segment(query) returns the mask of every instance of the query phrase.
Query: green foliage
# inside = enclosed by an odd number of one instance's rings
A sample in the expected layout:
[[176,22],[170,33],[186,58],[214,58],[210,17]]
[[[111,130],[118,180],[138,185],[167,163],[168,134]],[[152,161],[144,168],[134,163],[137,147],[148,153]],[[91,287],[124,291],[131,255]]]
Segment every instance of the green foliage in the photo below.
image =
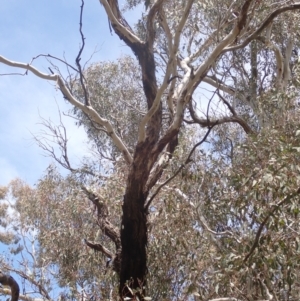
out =
[[[184,111],[184,121],[178,136],[179,143],[174,153],[168,153],[167,146],[159,155],[153,173],[160,163],[163,167],[147,199],[155,196],[149,208],[148,221],[148,293],[152,300],[208,300],[233,296],[239,300],[271,300],[268,295],[276,296],[278,300],[296,300],[299,295],[300,279],[299,266],[300,158],[299,98],[300,64],[296,54],[300,46],[298,37],[299,13],[288,12],[276,19],[273,24],[272,40],[268,41],[264,35],[259,36],[256,41],[241,49],[226,52],[214,61],[206,79],[215,80],[216,91],[207,91],[206,86],[197,88],[192,100],[197,114],[201,115],[200,128],[193,124],[191,112]],[[69,168],[70,173],[64,177],[55,166],[51,166],[33,189],[19,180],[12,181],[8,187],[0,187],[0,223],[6,232],[0,235],[0,241],[9,245],[11,254],[26,257],[17,272],[36,288],[44,287],[38,291],[45,299],[52,288],[59,285],[66,296],[79,300],[85,292],[85,297],[100,300],[117,300],[118,275],[114,269],[114,257],[106,254],[115,254],[116,247],[104,226],[109,221],[118,234],[121,228],[123,197],[129,184],[128,175],[136,171],[136,166],[126,164],[107,131],[76,107],[72,112],[77,121],[77,125],[85,127],[94,156],[77,169]],[[142,83],[143,76],[137,60],[126,55],[115,62],[99,62],[88,67],[83,73],[92,108],[109,120],[133,157],[139,152],[136,146],[140,122],[148,110]],[[162,137],[176,116],[171,112],[176,100],[169,96],[181,85],[184,77],[192,79],[197,66],[201,67],[216,46],[232,29],[236,18],[235,13],[246,1],[212,1],[195,1],[185,25],[180,31],[182,35],[176,55],[175,76],[170,81],[161,99],[163,120],[157,136]],[[153,24],[156,34],[154,48],[158,87],[162,84],[165,70],[171,54],[167,49],[169,42],[161,15]],[[170,1],[164,3],[164,16],[171,38],[177,33],[186,1]],[[292,77],[283,89],[283,76],[278,78],[279,69],[276,62],[276,51],[285,52],[290,38],[295,40],[293,52],[288,65],[291,69]],[[251,12],[250,32],[264,19],[277,4],[269,1],[256,1]],[[73,95],[84,103],[84,92],[77,76],[67,82]],[[135,28],[140,39],[146,40],[147,15],[142,15]],[[224,116],[239,117],[252,129],[251,134],[246,134],[239,124],[224,120]],[[125,10],[144,4],[147,12],[151,9],[154,1],[126,1]],[[185,70],[183,57],[195,55],[190,75]],[[109,252],[96,251],[85,244],[85,239],[106,247]],[[8,257],[1,259],[2,268],[16,272]],[[97,204],[89,194],[97,199],[108,211],[97,213]],[[201,146],[193,148],[207,134],[208,127],[211,133]],[[229,15],[224,20],[224,11]],[[13,202],[7,202],[12,195]],[[233,45],[241,42],[237,39]]]
[[[140,69],[136,62],[132,57],[124,56],[116,62],[101,62],[91,65],[86,71],[86,79],[89,90],[90,101],[95,110],[104,116],[112,118],[112,124],[118,133],[129,147],[133,148],[136,142],[137,132],[138,125],[146,109],[146,104],[141,85],[141,76],[139,70]],[[80,126],[84,126],[86,130],[91,142],[95,147],[100,156],[109,157],[115,159],[118,152],[111,140],[104,130],[93,124],[89,118],[76,108],[74,108],[74,114],[80,120],[76,123]],[[73,93],[84,102],[83,97],[83,92],[79,82],[76,78],[71,83]]]

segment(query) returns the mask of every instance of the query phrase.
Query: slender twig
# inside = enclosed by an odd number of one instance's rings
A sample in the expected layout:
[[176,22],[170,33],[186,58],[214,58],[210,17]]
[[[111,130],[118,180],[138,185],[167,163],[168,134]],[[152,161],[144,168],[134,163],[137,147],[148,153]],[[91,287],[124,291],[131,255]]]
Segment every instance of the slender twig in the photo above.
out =
[[64,60],[49,54],[40,54],[32,58],[32,59],[30,63],[31,65],[33,61],[40,57],[51,58],[61,62],[67,66],[68,67],[72,69],[77,72],[79,72],[79,70],[78,70],[73,66],[69,64],[66,60],[65,58]]
[[7,267],[6,266],[7,270],[8,270],[17,274],[24,279],[25,279],[31,283],[32,285],[36,286],[40,294],[47,300],[51,300],[51,298],[48,293],[45,287],[38,281],[37,281],[32,277],[31,277],[24,272],[13,268]]
[[27,75],[27,71],[24,73],[8,73],[0,74],[0,76],[5,76],[18,75],[23,76]]
[[237,116],[237,114],[234,109],[229,103],[219,92],[219,90],[217,93],[218,95],[225,104],[232,114],[233,116]]
[[80,62],[81,59],[81,55],[85,46],[85,38],[82,31],[82,20],[84,4],[84,0],[82,0],[82,3],[80,13],[80,21],[79,25],[80,25],[79,29],[81,37],[82,43],[81,47],[76,58],[76,64],[78,68],[79,71],[80,81],[84,94],[85,101],[85,105],[89,106],[90,105],[89,101],[89,97],[88,92],[86,87],[85,82],[86,81],[84,77],[82,68]]

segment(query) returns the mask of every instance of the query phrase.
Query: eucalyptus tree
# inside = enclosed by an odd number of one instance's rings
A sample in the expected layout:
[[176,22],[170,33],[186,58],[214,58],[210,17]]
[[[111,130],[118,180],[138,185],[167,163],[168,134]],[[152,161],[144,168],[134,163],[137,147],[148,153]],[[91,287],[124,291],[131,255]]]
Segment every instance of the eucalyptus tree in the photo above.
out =
[[[88,130],[101,156],[113,162],[113,168],[120,168],[123,172],[122,180],[123,194],[119,231],[110,220],[107,209],[108,200],[102,199],[88,184],[101,183],[97,174],[87,166],[79,170],[72,167],[67,156],[64,137],[58,140],[63,152],[63,157],[52,156],[74,174],[89,174],[89,180],[83,180],[76,189],[91,201],[98,213],[97,222],[104,235],[110,240],[109,249],[102,243],[87,240],[85,244],[111,258],[113,270],[119,275],[119,298],[147,299],[147,244],[152,241],[148,234],[148,217],[163,187],[167,187],[178,174],[186,169],[197,147],[207,139],[213,128],[224,132],[228,123],[234,123],[242,129],[236,137],[240,139],[249,134],[255,135],[257,131],[271,124],[274,115],[279,121],[281,111],[289,111],[294,104],[298,82],[293,79],[297,65],[299,15],[300,3],[292,1],[262,1],[258,0],[214,1],[176,1],[168,0],[146,1],[145,8],[135,28],[130,27],[121,11],[117,0],[99,0],[116,35],[132,50],[135,61],[127,60],[128,65],[136,65],[136,74],[131,73],[118,82],[111,76],[113,65],[101,63],[84,70],[79,62],[84,45],[84,39],[73,70],[78,72],[65,81],[59,73],[43,73],[30,64],[15,62],[0,56],[1,63],[28,71],[43,79],[56,82],[64,98],[74,106],[74,113]],[[180,149],[181,135],[190,135],[187,139],[191,145],[194,140],[194,124],[207,128],[207,132],[199,131],[202,136],[188,152],[181,152],[181,157],[176,154],[176,149]],[[175,158],[182,162],[177,170],[168,169]],[[128,1],[126,7],[132,9],[144,1]],[[226,140],[216,139],[215,144],[221,149],[225,147],[219,143]],[[208,87],[214,90],[209,94],[202,92]],[[213,183],[210,189],[218,189],[218,185]],[[292,97],[286,99],[285,92],[291,93]],[[178,188],[177,192],[183,197],[184,193]],[[180,284],[187,285],[184,278]],[[119,72],[117,63],[114,72]],[[166,210],[161,202],[161,210]],[[204,283],[203,290],[208,291]],[[108,66],[109,72],[103,70]]]

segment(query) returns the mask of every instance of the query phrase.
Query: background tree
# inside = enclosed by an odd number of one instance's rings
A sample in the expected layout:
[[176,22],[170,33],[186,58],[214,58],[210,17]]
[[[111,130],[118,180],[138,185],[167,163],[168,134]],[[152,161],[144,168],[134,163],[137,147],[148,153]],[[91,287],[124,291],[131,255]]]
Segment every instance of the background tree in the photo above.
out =
[[[85,44],[81,28],[82,44],[74,67],[65,62],[67,67],[75,72],[64,80],[59,71],[44,74],[29,64],[17,63],[0,56],[0,62],[11,66],[25,69],[44,79],[56,82],[65,99],[74,106],[73,115],[87,130],[97,156],[94,160],[86,160],[80,168],[74,168],[68,158],[65,128],[45,122],[62,152],[61,156],[56,154],[46,140],[39,140],[40,145],[71,173],[63,179],[51,168],[33,192],[34,196],[27,200],[30,210],[23,210],[27,203],[17,194],[16,208],[24,213],[29,224],[35,222],[39,234],[40,256],[59,266],[59,281],[76,289],[79,281],[86,281],[90,289],[96,279],[100,279],[106,294],[115,286],[110,277],[103,278],[103,259],[94,257],[89,264],[86,257],[82,267],[80,259],[87,256],[79,245],[83,237],[87,246],[105,255],[119,278],[119,297],[146,299],[146,277],[148,269],[149,294],[158,300],[165,297],[186,300],[190,294],[202,300],[231,296],[245,300],[249,299],[293,298],[297,293],[291,285],[298,275],[289,276],[295,262],[285,271],[286,264],[294,254],[281,253],[288,247],[273,246],[278,253],[276,259],[268,257],[271,239],[284,240],[287,234],[280,235],[280,225],[297,232],[292,204],[298,200],[299,189],[297,179],[297,132],[293,129],[296,125],[299,72],[297,52],[299,47],[298,29],[300,4],[293,1],[261,1],[257,0],[229,1],[147,1],[145,11],[133,30],[124,18],[116,0],[100,0],[107,14],[111,27],[118,36],[132,51],[136,59],[125,57],[114,63],[99,63],[84,70],[79,60]],[[127,1],[127,9],[135,8],[141,1]],[[163,258],[170,259],[164,266],[158,261]],[[203,88],[209,87],[214,91],[203,94]],[[94,224],[103,232],[96,236]],[[84,199],[90,200],[90,205],[79,203]],[[96,211],[96,217],[91,216],[92,206]],[[294,246],[293,238],[289,237],[289,244]],[[96,293],[103,297],[98,286]],[[209,146],[203,146],[204,141],[210,142]],[[54,249],[51,241],[59,247]],[[147,264],[147,249],[150,256]]]

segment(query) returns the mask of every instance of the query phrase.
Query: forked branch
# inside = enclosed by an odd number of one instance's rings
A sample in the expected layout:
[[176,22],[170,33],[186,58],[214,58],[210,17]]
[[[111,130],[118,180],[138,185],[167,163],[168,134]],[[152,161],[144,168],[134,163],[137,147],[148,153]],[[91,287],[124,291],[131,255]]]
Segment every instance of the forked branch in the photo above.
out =
[[238,123],[243,128],[247,135],[248,134],[253,133],[253,131],[247,123],[240,117],[236,115],[225,117],[220,118],[213,120],[208,119],[210,118],[200,118],[195,111],[191,102],[190,101],[189,107],[189,111],[192,118],[193,122],[198,124],[202,127],[209,127],[218,125],[226,123]]

